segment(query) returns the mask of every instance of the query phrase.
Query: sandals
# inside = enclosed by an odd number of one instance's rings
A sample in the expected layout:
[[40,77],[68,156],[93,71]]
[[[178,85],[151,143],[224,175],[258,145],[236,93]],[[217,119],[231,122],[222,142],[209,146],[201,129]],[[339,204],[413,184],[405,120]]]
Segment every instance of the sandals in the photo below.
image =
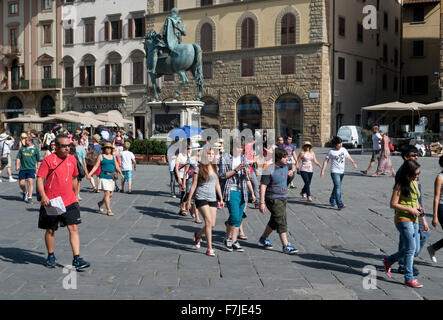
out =
[[97,188],[93,188],[90,192],[92,193],[96,193],[97,192]]
[[107,213],[108,216],[114,216],[113,212],[109,211]]
[[103,207],[102,209],[103,203],[101,201],[97,203],[99,210],[99,212],[103,214],[104,212]]
[[193,221],[197,224],[203,224],[203,222],[201,221]]
[[248,240],[248,237],[246,235],[242,234],[243,235],[239,235],[238,238],[238,239],[243,240]]
[[183,216],[187,216],[188,215],[186,210],[180,210],[179,213],[179,215]]

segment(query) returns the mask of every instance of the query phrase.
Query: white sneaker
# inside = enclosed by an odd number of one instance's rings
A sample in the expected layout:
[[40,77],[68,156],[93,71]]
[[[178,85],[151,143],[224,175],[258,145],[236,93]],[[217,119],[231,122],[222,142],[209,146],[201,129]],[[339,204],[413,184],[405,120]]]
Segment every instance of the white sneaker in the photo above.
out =
[[437,263],[437,258],[435,256],[435,251],[434,251],[432,246],[431,245],[427,247],[427,250],[431,259],[433,263]]
[[16,178],[15,180],[12,176],[10,177],[9,178],[9,182],[17,182]]

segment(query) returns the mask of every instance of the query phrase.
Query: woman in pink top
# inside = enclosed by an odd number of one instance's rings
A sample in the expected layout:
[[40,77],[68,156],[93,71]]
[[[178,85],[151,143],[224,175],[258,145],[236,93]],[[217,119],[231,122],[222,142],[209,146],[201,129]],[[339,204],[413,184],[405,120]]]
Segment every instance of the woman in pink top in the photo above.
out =
[[299,155],[297,159],[296,165],[297,171],[301,162],[300,174],[305,184],[301,192],[301,196],[305,199],[307,198],[312,203],[312,198],[310,190],[310,186],[313,174],[313,163],[321,169],[321,164],[317,160],[315,154],[312,150],[312,144],[307,140],[303,145],[303,151]]

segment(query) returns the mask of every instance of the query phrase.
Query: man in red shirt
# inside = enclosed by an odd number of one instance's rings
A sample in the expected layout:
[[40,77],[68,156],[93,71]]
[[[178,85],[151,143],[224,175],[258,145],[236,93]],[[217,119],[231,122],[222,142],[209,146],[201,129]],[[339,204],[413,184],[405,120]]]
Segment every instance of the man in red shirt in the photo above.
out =
[[[70,234],[70,242],[74,256],[72,265],[78,270],[90,267],[89,263],[85,261],[79,256],[80,252],[80,242],[78,226],[81,222],[79,205],[74,191],[78,183],[77,179],[78,173],[77,165],[75,157],[69,154],[70,148],[70,142],[67,135],[58,135],[55,140],[56,146],[56,152],[46,157],[43,161],[37,174],[37,187],[41,197],[41,204],[38,227],[45,230],[45,241],[48,252],[48,258],[46,262],[46,266],[52,268],[56,266],[54,251],[55,232],[58,228],[67,226]],[[46,208],[52,206],[50,201],[59,197],[60,196],[67,211],[60,215],[49,215]]]

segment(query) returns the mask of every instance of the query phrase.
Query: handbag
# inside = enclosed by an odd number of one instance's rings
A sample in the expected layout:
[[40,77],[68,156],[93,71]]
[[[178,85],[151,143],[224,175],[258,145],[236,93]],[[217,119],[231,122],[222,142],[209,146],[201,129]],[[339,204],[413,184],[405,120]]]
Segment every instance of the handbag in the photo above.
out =
[[77,162],[78,176],[78,178],[83,179],[86,175],[85,171],[82,164],[81,164],[79,159],[76,153],[75,155],[74,155]]
[[392,145],[390,141],[389,142],[389,146],[388,144],[389,148],[390,151],[395,151],[395,147]]
[[3,157],[3,153],[5,141],[3,141],[2,147],[0,155],[1,156],[0,161],[0,163],[2,167],[7,165],[8,163],[8,158],[4,156]]

